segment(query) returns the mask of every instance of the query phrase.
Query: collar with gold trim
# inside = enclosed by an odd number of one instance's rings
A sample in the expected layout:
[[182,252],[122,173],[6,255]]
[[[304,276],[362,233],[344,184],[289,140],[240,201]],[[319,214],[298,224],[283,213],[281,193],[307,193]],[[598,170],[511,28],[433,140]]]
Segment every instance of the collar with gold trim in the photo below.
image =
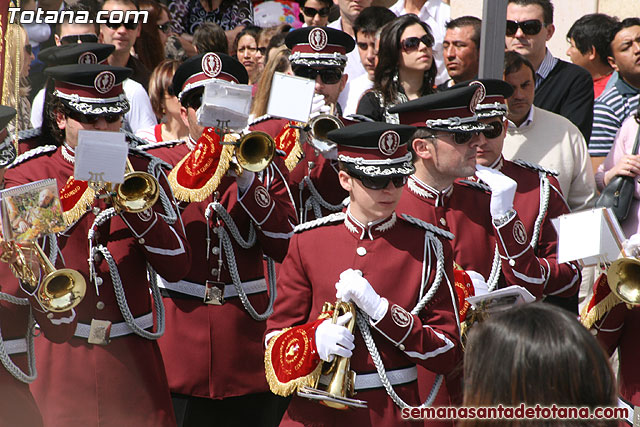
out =
[[350,213],[350,209],[348,207],[344,223],[347,229],[352,233],[359,234],[359,239],[362,240],[367,237],[371,240],[381,235],[392,228],[396,223],[397,219],[395,211],[391,216],[371,222],[365,225],[359,221]]

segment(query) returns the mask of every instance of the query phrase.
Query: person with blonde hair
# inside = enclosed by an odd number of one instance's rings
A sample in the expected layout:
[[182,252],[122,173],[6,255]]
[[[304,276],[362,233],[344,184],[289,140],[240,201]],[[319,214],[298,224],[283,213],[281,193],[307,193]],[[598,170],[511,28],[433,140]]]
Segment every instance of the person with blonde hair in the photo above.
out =
[[290,62],[288,58],[291,53],[289,49],[284,45],[270,51],[272,52],[265,66],[257,86],[256,94],[254,98],[251,110],[251,114],[252,118],[260,117],[266,114],[270,95],[272,80],[275,72],[279,72],[293,75]]

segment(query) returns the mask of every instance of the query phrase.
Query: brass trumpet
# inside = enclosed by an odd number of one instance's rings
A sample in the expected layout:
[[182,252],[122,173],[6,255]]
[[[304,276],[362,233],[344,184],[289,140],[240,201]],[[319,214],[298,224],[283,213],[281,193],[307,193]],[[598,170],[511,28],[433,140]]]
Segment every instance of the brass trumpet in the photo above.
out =
[[129,160],[127,158],[124,181],[115,187],[115,195],[113,198],[113,204],[116,210],[137,213],[151,208],[157,200],[159,195],[158,182],[151,174],[144,172],[134,170]]
[[607,278],[608,284],[613,294],[625,303],[632,305],[640,305],[640,259],[625,257],[614,260],[607,272]]
[[[367,402],[351,398],[355,395],[355,373],[350,368],[350,358],[334,356],[333,362],[325,362],[322,369],[322,374],[318,379],[314,387],[303,387],[297,392],[300,396],[315,400],[324,405],[336,409],[345,410],[351,407],[363,408],[367,408]],[[356,322],[356,311],[353,303],[339,300],[335,304],[325,303],[322,310],[324,313],[333,310],[332,323],[336,323],[339,316],[349,312],[353,315],[345,327],[353,333]],[[322,380],[330,376],[328,383]]]
[[313,118],[309,121],[307,126],[309,129],[309,142],[314,148],[322,153],[326,153],[335,147],[337,145],[328,139],[327,135],[330,131],[343,128],[345,126],[340,119],[335,116],[335,104],[333,104],[329,114],[321,114]]
[[235,147],[235,154],[239,167],[243,170],[248,170],[254,172],[259,172],[265,169],[271,162],[275,155],[275,142],[271,136],[264,132],[260,131],[253,131],[241,137],[238,141],[234,143]]
[[[37,242],[33,242],[20,246],[13,241],[4,246],[8,249],[2,256],[2,260],[10,263],[10,267],[15,276],[30,287],[29,291],[36,290],[35,295],[42,307],[48,311],[55,312],[64,312],[78,305],[86,294],[86,282],[82,275],[77,271],[67,268],[56,270]],[[35,263],[42,272],[36,271],[27,258],[25,252],[33,254],[31,258],[35,258]],[[15,261],[8,261],[15,257]],[[40,276],[44,276],[41,281]]]

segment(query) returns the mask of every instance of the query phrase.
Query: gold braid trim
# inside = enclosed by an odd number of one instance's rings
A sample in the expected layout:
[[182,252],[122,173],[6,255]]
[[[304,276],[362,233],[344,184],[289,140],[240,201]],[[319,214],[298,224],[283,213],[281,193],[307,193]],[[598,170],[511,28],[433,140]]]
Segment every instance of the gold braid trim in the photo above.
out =
[[231,160],[234,154],[235,149],[233,145],[224,145],[220,157],[216,171],[203,187],[196,189],[185,187],[179,183],[177,177],[178,171],[186,160],[191,155],[191,151],[169,172],[168,180],[176,198],[182,201],[191,202],[201,202],[211,195],[218,187],[222,179],[229,168]]
[[592,327],[594,323],[601,319],[604,315],[612,309],[618,304],[622,302],[614,293],[610,293],[590,310],[587,312],[588,304],[584,306],[581,315],[581,322],[588,330]]
[[278,379],[272,364],[271,362],[272,350],[277,337],[293,328],[285,328],[278,334],[272,337],[271,338],[267,347],[264,358],[266,378],[272,392],[277,395],[285,397],[289,396],[300,388],[305,386],[314,387],[316,386],[322,371],[323,361],[319,361],[315,369],[308,375],[296,378],[284,383]]
[[[285,165],[289,171],[292,171],[299,162],[302,157],[303,153],[302,148],[299,142],[299,137],[291,151],[285,160]],[[299,130],[296,131],[299,133]]]
[[62,212],[67,225],[70,225],[74,223],[83,216],[92,205],[96,195],[95,191],[89,186],[86,189],[83,194],[74,207],[69,210]]

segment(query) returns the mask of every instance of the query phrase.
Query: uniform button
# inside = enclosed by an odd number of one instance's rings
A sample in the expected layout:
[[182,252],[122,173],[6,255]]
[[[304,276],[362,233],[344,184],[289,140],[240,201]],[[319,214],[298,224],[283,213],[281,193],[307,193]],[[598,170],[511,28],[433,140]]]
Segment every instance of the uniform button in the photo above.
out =
[[310,170],[314,169],[315,165],[316,164],[312,161],[309,161],[308,164],[309,170]]
[[365,248],[363,247],[358,247],[356,250],[356,251],[359,256],[363,256],[366,255],[367,252]]
[[405,350],[405,346],[403,344],[399,344],[398,347],[401,351],[404,351]]
[[211,271],[211,273],[213,276],[217,276],[219,271],[217,268],[213,268]]
[[514,267],[515,265],[515,260],[511,259],[510,258],[508,262],[511,267]]
[[138,241],[139,244],[143,244],[145,243],[145,239],[143,238],[139,238]]
[[216,226],[212,228],[213,233],[217,234],[219,230],[219,228],[220,227]]
[[442,226],[446,226],[447,225],[446,220],[444,217],[441,217],[439,221]]
[[95,263],[96,262],[101,262],[103,258],[102,254],[100,253],[95,253],[93,257]]
[[96,215],[96,216],[100,214],[101,210],[99,207],[94,207],[93,210],[94,215]]
[[98,286],[102,285],[103,281],[104,280],[100,277],[96,277],[95,280],[96,285]]
[[220,251],[219,247],[215,247],[213,248],[212,249],[212,254],[217,255],[221,252]]
[[52,313],[48,313],[47,316],[48,319],[52,319],[54,316],[54,314]]
[[105,306],[105,303],[101,301],[98,301],[96,304],[96,308],[99,310],[103,310]]

